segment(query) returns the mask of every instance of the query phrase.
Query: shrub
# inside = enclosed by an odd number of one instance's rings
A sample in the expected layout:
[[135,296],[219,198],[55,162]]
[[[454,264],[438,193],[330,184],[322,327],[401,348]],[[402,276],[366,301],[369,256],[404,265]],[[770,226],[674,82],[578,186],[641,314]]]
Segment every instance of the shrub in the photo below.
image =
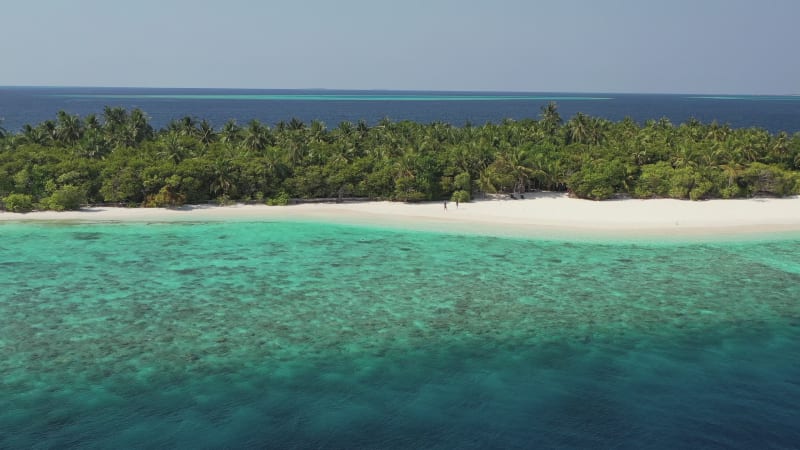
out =
[[147,207],[175,207],[183,205],[185,202],[186,196],[179,192],[174,191],[172,187],[168,185],[161,187],[158,193],[154,195],[150,195],[146,198],[145,205]]
[[470,201],[470,195],[467,191],[463,190],[458,190],[453,193],[450,201],[455,202],[460,202],[462,203]]
[[80,208],[81,204],[85,202],[86,196],[84,191],[78,187],[70,185],[67,185],[57,189],[48,197],[42,199],[41,204],[43,208],[56,211],[72,210],[76,210]]
[[290,200],[289,195],[285,192],[281,192],[275,197],[269,198],[266,203],[267,205],[272,206],[283,206],[288,205]]
[[33,199],[31,195],[25,194],[21,194],[13,193],[15,194],[10,194],[4,198],[5,207],[8,211],[17,212],[28,212],[33,210]]
[[405,192],[396,193],[394,199],[398,201],[402,201],[412,203],[425,201],[429,199],[428,195],[423,192],[415,191],[407,191]]
[[792,189],[790,193],[790,195],[800,195],[800,173],[794,173],[791,177],[793,184]]
[[568,186],[574,195],[580,198],[584,198],[596,200],[602,200],[607,199],[613,196],[615,192],[623,192],[626,178],[626,168],[622,163],[616,160],[607,161],[603,160],[594,160],[583,165],[580,170],[570,176]]
[[741,188],[736,184],[726,186],[720,189],[720,194],[723,199],[730,199],[739,197],[743,196],[742,192],[743,192]]
[[469,173],[463,172],[455,176],[453,183],[454,187],[459,190],[466,191],[471,191],[471,179]]
[[669,197],[677,199],[688,199],[693,188],[695,187],[699,180],[699,176],[694,168],[690,167],[684,167],[673,170],[669,182]]
[[393,197],[395,200],[409,202],[419,202],[432,199],[430,194],[431,188],[430,183],[427,181],[419,178],[411,177],[399,177],[395,182],[395,191]]
[[797,192],[796,185],[795,175],[785,171],[779,167],[756,162],[752,164],[742,172],[740,180],[744,185],[749,196],[761,194],[780,196],[792,195]]
[[614,189],[610,183],[607,175],[599,171],[585,168],[571,176],[569,180],[569,188],[576,197],[597,200],[602,200],[610,198],[614,193]]
[[235,203],[234,200],[232,200],[230,196],[226,194],[222,194],[216,198],[216,203],[220,206],[227,206],[231,205]]
[[669,196],[670,184],[669,184],[673,169],[669,163],[661,161],[656,163],[643,166],[633,191],[633,195],[638,198],[642,198],[665,197]]
[[701,180],[694,186],[689,193],[689,198],[694,201],[700,200],[712,197],[715,188],[714,184],[710,181],[706,180]]

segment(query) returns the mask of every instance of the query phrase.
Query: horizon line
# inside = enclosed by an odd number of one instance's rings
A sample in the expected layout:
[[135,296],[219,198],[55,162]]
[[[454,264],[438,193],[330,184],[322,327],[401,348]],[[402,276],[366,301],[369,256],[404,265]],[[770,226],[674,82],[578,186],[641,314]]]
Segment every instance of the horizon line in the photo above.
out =
[[509,90],[487,89],[468,90],[456,89],[451,90],[421,89],[356,88],[358,89],[317,87],[311,88],[289,88],[221,87],[207,87],[185,86],[181,87],[171,86],[105,86],[83,85],[9,85],[1,84],[0,89],[13,89],[17,88],[30,89],[89,89],[93,88],[104,89],[154,89],[158,90],[171,89],[200,90],[216,90],[239,91],[245,90],[260,91],[314,91],[321,92],[325,91],[336,92],[411,92],[434,93],[490,93],[497,94],[504,93],[527,94],[591,94],[614,95],[681,95],[714,97],[741,96],[788,97],[800,97],[800,93],[729,93],[691,92],[656,92],[634,91],[588,91],[578,90],[574,91],[564,90]]

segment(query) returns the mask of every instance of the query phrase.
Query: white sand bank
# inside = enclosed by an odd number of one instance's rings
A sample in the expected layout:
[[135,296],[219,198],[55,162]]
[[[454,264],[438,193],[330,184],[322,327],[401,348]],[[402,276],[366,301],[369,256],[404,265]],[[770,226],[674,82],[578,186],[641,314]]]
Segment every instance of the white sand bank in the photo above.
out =
[[332,204],[305,204],[282,207],[271,207],[263,205],[207,206],[190,206],[174,209],[136,208],[86,208],[82,210],[64,212],[0,213],[0,221],[38,221],[71,220],[94,222],[113,221],[195,221],[218,220],[310,220],[431,230],[529,236],[584,234],[611,234],[623,236],[647,235],[681,236],[694,235],[725,235],[800,231],[800,197],[780,199],[715,200],[696,202],[664,199],[648,200],[630,199],[598,202],[571,198],[559,193],[527,194],[524,200],[497,199],[479,200],[458,206],[449,201],[446,212],[442,202],[415,204],[391,202],[373,202]]

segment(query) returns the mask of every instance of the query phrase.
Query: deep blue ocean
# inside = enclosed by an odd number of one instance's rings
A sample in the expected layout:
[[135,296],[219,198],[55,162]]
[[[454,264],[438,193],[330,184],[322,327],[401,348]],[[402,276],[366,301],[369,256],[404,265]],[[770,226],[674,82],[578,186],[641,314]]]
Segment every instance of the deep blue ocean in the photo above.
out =
[[172,120],[187,116],[209,120],[217,129],[232,118],[242,125],[255,118],[269,125],[295,118],[305,121],[320,120],[331,128],[343,121],[375,123],[384,118],[396,121],[408,120],[426,123],[440,121],[459,126],[469,122],[477,125],[511,119],[537,118],[541,107],[554,100],[557,104],[564,120],[579,112],[616,121],[629,116],[638,122],[665,117],[677,124],[693,117],[705,123],[715,121],[737,127],[761,127],[772,132],[785,131],[792,133],[800,131],[800,96],[728,96],[633,94],[478,92],[286,90],[111,88],[25,87],[0,87],[0,118],[4,118],[3,127],[16,133],[24,124],[36,124],[55,117],[59,110],[81,115],[102,113],[104,106],[121,106],[127,108],[141,108],[150,116],[155,127],[159,129]]

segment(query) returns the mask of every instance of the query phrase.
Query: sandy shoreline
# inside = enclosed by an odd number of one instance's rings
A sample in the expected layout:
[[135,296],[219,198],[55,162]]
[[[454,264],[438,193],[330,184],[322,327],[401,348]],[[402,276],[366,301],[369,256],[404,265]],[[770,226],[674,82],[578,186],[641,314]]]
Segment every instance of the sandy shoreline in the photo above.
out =
[[50,211],[21,214],[0,212],[0,221],[72,221],[95,222],[120,221],[135,222],[173,221],[266,220],[322,221],[347,224],[383,226],[411,229],[519,236],[587,235],[656,236],[728,235],[785,232],[800,232],[800,197],[777,199],[715,200],[696,202],[666,199],[644,200],[629,199],[599,202],[569,198],[561,193],[538,193],[526,195],[525,200],[495,199],[481,200],[459,205],[449,202],[446,212],[442,202],[411,204],[392,202],[372,202],[333,204],[306,204],[277,207],[263,205],[189,206],[173,209],[147,208],[86,208],[79,211],[54,212]]

